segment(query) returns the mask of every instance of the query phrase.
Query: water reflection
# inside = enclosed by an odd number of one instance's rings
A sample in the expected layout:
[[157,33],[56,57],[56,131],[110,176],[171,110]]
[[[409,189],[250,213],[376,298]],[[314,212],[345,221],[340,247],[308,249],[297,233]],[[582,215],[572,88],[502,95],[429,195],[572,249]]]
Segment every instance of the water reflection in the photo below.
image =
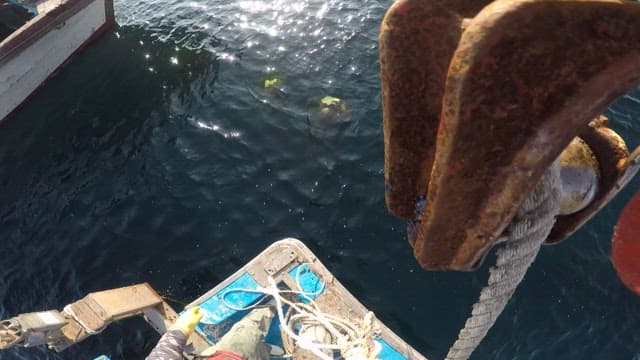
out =
[[[3,315],[61,306],[91,291],[143,281],[178,299],[190,300],[224,278],[277,238],[299,236],[362,301],[428,357],[441,358],[457,332],[486,277],[482,272],[467,274],[430,273],[419,270],[405,241],[404,224],[388,215],[383,198],[383,148],[377,49],[378,27],[389,1],[239,1],[121,0],[115,2],[120,27],[71,62],[11,121],[1,126],[0,137],[0,251],[3,255],[0,295]],[[590,260],[607,249],[611,227],[628,191],[569,244],[543,250],[509,309],[475,357],[510,359],[526,353],[549,359],[564,355],[563,349],[571,347],[582,357],[630,358],[640,342],[632,326],[640,312],[636,298],[624,295],[608,262]],[[156,339],[142,322],[126,322],[56,358],[89,359],[100,349],[117,359],[138,359]],[[640,141],[640,123],[637,104],[627,97],[612,107],[613,124],[631,142]],[[308,114],[326,94],[339,97],[348,104],[347,121],[309,124]],[[35,349],[3,354],[0,358],[49,359],[42,350]],[[264,80],[276,77],[282,81],[271,89],[265,89]],[[586,312],[575,311],[577,303],[585,306]],[[536,331],[548,328],[546,338]],[[629,192],[640,186],[636,179]]]

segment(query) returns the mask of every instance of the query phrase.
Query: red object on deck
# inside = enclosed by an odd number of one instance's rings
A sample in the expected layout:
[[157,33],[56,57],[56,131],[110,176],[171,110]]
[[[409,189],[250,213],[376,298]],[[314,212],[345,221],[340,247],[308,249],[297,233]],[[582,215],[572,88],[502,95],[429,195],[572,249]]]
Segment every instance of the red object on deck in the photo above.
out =
[[623,211],[615,228],[612,243],[612,255],[614,266],[622,282],[631,290],[640,296],[640,191],[633,198]]

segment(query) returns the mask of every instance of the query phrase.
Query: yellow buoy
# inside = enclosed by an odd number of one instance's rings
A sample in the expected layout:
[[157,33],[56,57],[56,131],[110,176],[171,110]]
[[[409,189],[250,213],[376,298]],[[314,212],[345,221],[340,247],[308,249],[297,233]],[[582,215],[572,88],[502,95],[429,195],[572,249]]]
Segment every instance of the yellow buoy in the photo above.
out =
[[265,79],[264,82],[264,88],[266,89],[270,89],[274,87],[280,83],[280,79],[275,77],[273,78]]

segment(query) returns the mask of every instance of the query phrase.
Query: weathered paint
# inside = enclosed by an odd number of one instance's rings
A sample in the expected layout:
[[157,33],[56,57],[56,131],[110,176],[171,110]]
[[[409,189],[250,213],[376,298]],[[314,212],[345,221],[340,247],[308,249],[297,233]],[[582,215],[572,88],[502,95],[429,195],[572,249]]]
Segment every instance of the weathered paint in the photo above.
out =
[[[107,4],[105,0],[85,1],[66,1],[63,8],[54,9],[55,17],[50,13],[40,14],[28,23],[17,33],[6,39],[0,46],[0,121],[5,120],[9,114],[23,102],[40,86],[73,54],[85,44],[92,39],[94,34],[104,31],[106,26],[110,26],[114,21],[107,16]],[[32,36],[27,36],[32,32]]]
[[638,171],[639,166],[634,159],[638,158],[639,149],[630,155],[624,140],[617,134],[606,126],[607,118],[602,116],[591,122],[587,128],[579,135],[594,153],[599,166],[598,190],[595,197],[586,208],[574,214],[559,217],[546,242],[548,244],[555,244],[564,240],[570,236],[602,209],[619,192]]
[[623,283],[631,290],[640,296],[640,260],[640,227],[640,193],[639,191],[623,211],[618,223],[615,228],[612,244],[612,253],[613,263],[618,274]]

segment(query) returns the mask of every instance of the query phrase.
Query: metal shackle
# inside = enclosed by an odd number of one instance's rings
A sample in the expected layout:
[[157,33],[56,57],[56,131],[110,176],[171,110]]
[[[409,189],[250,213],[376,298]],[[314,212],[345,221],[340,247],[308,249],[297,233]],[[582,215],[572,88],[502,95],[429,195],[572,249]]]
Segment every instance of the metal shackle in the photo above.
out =
[[578,136],[585,141],[598,163],[598,189],[584,209],[560,217],[548,241],[554,243],[566,238],[610,200],[637,170],[638,150],[630,156],[623,142],[598,118],[611,103],[634,87],[640,80],[640,4],[613,0],[507,0],[485,1],[439,0],[398,0],[389,9],[381,27],[380,54],[385,146],[385,187],[387,206],[392,214],[416,224],[412,242],[415,256],[423,268],[442,270],[472,270],[497,240],[548,167]]

